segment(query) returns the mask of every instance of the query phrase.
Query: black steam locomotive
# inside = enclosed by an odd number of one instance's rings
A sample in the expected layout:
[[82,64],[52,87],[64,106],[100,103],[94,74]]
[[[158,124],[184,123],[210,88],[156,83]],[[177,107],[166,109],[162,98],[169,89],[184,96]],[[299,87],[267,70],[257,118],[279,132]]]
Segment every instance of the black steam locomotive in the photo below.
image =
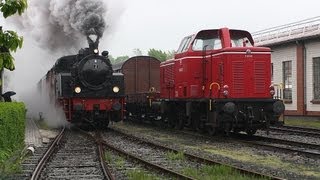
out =
[[[110,120],[111,121],[119,121],[123,119],[124,101],[124,78],[122,73],[113,73],[112,66],[108,57],[108,52],[104,51],[99,55],[98,45],[99,41],[98,38],[95,43],[88,35],[89,48],[81,49],[77,55],[64,56],[58,59],[55,64],[41,81],[41,86],[45,86],[49,92],[49,97],[62,107],[68,122],[81,124],[86,122],[101,127],[107,127]],[[46,88],[41,88],[42,92]]]

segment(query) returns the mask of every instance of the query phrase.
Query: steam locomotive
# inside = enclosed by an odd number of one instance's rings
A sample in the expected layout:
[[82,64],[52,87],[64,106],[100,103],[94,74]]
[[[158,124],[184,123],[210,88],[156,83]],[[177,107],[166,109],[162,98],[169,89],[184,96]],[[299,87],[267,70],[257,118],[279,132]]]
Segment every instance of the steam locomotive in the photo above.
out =
[[127,118],[146,119],[156,122],[161,122],[170,127],[180,129],[187,127],[213,134],[220,132],[226,133],[243,131],[252,136],[259,129],[267,129],[272,124],[279,124],[279,118],[285,109],[284,105],[280,97],[274,95],[281,90],[271,84],[271,49],[264,47],[254,47],[254,42],[251,34],[246,31],[223,28],[202,30],[195,34],[183,38],[174,58],[161,63],[146,57],[134,57],[121,64],[115,66],[114,71],[122,72],[129,81],[125,80],[127,98]]
[[108,58],[108,52],[104,51],[99,55],[98,45],[99,41],[98,37],[94,42],[94,38],[88,36],[89,48],[81,49],[77,55],[64,56],[58,59],[55,64],[39,82],[39,86],[42,91],[48,91],[50,99],[57,105],[62,107],[67,121],[77,124],[85,124],[89,123],[95,126],[103,128],[107,127],[110,121],[119,121],[123,119],[124,103],[124,78],[122,73],[114,73],[109,59]]

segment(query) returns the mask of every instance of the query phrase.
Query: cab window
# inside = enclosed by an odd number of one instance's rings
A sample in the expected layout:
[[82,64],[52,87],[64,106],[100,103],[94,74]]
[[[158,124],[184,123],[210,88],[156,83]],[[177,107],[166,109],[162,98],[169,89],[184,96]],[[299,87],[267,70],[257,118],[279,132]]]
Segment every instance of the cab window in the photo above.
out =
[[213,50],[220,49],[222,48],[221,41],[221,40],[217,38],[213,38],[211,39],[195,39],[192,49],[196,51],[201,50]]
[[181,42],[179,47],[177,51],[177,53],[183,52],[182,51],[182,50],[187,39],[188,38],[184,38]]
[[219,36],[217,31],[215,30],[211,31],[203,31],[199,33],[198,34],[196,37],[194,42],[192,48],[194,51],[211,50],[221,49],[222,48],[222,44]]
[[192,37],[193,36],[188,36],[190,37],[185,37],[182,41],[177,52],[177,53],[181,53],[187,51],[191,41]]
[[248,33],[241,31],[231,30],[230,33],[231,43],[231,47],[252,47],[253,45],[253,44],[250,40]]

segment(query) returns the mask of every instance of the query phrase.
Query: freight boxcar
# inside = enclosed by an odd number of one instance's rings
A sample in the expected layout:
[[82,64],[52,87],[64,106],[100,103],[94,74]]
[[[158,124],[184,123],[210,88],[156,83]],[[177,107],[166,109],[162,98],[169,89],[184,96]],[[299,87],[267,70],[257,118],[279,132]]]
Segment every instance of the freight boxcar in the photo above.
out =
[[150,109],[151,104],[154,100],[159,98],[160,92],[160,61],[153,57],[147,56],[136,56],[131,58],[121,63],[113,65],[114,72],[118,72],[124,74],[124,79],[126,99],[126,106],[127,118],[132,118],[141,120],[146,119],[155,118],[159,117]]

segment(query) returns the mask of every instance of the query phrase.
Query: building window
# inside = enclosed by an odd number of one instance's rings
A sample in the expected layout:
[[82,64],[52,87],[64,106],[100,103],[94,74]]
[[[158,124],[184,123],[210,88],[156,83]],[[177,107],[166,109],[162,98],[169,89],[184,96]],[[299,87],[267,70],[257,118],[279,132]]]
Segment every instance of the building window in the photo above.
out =
[[313,91],[314,96],[314,100],[319,101],[320,101],[320,57],[315,57],[317,58],[313,58],[313,85],[314,93]]
[[283,94],[284,97],[282,97],[286,100],[292,100],[292,61],[284,61],[283,64],[283,83],[284,87]]

